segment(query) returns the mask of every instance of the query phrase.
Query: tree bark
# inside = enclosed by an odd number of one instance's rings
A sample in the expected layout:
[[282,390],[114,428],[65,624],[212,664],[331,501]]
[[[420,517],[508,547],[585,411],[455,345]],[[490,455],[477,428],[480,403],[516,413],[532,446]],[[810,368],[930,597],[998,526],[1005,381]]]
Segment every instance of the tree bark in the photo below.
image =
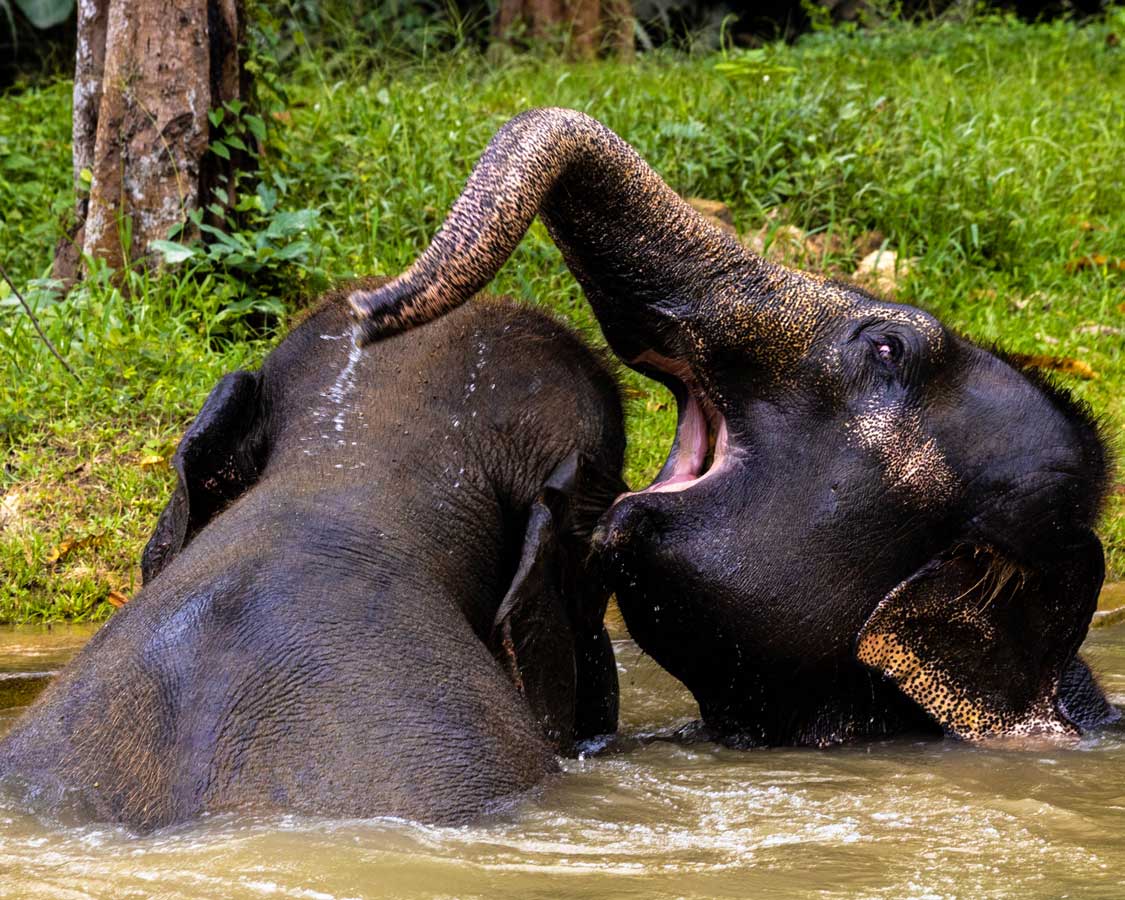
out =
[[500,0],[493,25],[493,35],[500,40],[505,40],[516,26],[523,24],[532,38],[539,40],[556,35],[568,35],[570,54],[579,59],[591,59],[605,48],[623,59],[631,59],[634,54],[634,20],[631,0]]
[[[117,271],[148,254],[150,240],[166,238],[172,226],[189,222],[188,215],[211,201],[211,189],[225,175],[230,175],[233,163],[208,152],[212,132],[207,112],[233,100],[246,98],[248,83],[238,54],[243,27],[238,0],[79,0],[73,129],[73,171],[76,194],[75,225],[68,240],[61,241],[55,256],[55,276],[72,283],[82,272],[82,256],[100,259]],[[183,238],[194,237],[189,227]]]

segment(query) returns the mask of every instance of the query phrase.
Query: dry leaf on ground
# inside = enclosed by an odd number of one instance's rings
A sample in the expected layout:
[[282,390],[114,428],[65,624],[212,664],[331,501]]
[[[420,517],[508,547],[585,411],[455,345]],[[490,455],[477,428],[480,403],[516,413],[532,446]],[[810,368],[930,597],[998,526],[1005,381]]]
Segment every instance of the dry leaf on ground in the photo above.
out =
[[876,230],[872,230],[863,233],[858,237],[854,243],[854,248],[855,254],[861,258],[881,248],[886,241],[886,236],[880,231]]
[[46,554],[45,561],[47,564],[52,565],[64,558],[77,544],[77,539],[73,538],[65,538],[54,547]]
[[122,608],[127,602],[128,604],[130,598],[121,592],[116,590],[111,590],[107,596],[106,601],[115,608]]
[[844,255],[849,249],[844,239],[837,232],[820,232],[806,235],[804,241],[804,248],[806,256],[810,256],[816,259],[822,258],[826,255]]
[[769,247],[770,254],[779,254],[787,256],[801,254],[804,249],[806,235],[799,227],[792,225],[781,225],[774,230]]
[[917,263],[917,258],[898,258],[895,250],[874,250],[861,260],[853,276],[856,281],[887,295],[893,295],[898,287],[898,283],[908,275]]
[[1034,354],[1011,354],[1010,358],[1020,366],[1054,371],[1088,380],[1096,379],[1100,377],[1096,371],[1088,364],[1083,361],[1069,357]]
[[1074,329],[1074,334],[1102,336],[1116,336],[1125,335],[1125,329],[1118,328],[1113,326],[1095,323],[1083,325]]
[[736,236],[736,231],[732,214],[728,206],[724,202],[697,197],[685,197],[685,202],[710,222],[722,230]]
[[54,547],[47,554],[44,561],[49,565],[53,565],[64,559],[68,554],[77,549],[95,544],[101,540],[102,535],[96,534],[82,537],[66,536]]
[[1103,254],[1091,254],[1068,261],[1065,267],[1068,271],[1073,272],[1088,268],[1105,268],[1125,271],[1125,259],[1110,258]]
[[0,499],[0,531],[18,528],[24,524],[26,520],[21,511],[24,499],[21,493],[17,490],[13,490]]

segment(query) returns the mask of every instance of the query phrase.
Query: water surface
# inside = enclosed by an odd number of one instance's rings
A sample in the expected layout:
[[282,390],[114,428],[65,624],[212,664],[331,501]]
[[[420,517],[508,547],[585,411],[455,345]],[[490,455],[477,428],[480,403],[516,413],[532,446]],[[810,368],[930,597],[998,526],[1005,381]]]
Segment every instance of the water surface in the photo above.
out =
[[[333,821],[291,817],[223,816],[139,838],[117,828],[45,821],[0,806],[0,897],[321,898],[379,897],[534,898],[956,898],[1125,898],[1125,730],[1114,728],[1069,744],[1022,748],[976,748],[952,742],[902,740],[827,750],[739,751],[648,738],[690,721],[696,712],[689,695],[624,638],[615,642],[622,679],[622,733],[637,745],[625,752],[566,762],[566,771],[515,813],[474,827],[434,828],[393,821]],[[56,628],[49,631],[20,629],[0,633],[0,733],[11,725],[11,703],[27,702],[33,687],[16,696],[11,674],[55,670],[90,635],[90,629]],[[1125,704],[1125,626],[1093,630],[1084,651],[1115,703]]]

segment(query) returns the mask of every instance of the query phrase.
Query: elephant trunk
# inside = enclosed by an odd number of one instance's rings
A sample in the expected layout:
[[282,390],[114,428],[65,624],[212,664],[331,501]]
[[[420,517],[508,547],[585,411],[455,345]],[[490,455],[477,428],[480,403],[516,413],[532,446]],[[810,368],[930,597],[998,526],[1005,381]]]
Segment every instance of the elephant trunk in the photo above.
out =
[[591,117],[571,109],[533,108],[509,121],[493,138],[433,242],[410,269],[378,290],[354,292],[349,299],[365,343],[435,319],[461,304],[491,281],[525,234],[536,214],[540,214],[571,270],[584,289],[612,346],[626,360],[654,344],[654,330],[667,335],[672,329],[660,328],[660,321],[684,318],[727,287],[744,297],[747,281],[765,277],[774,267],[745,250],[736,240],[708,223],[665,184],[628,144]]

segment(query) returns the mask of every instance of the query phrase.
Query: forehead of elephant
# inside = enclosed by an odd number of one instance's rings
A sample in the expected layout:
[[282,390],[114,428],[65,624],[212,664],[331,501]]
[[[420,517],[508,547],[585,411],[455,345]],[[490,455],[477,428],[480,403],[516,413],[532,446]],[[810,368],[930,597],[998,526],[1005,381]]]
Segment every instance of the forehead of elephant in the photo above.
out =
[[[818,343],[828,333],[839,334],[834,325],[867,321],[897,324],[911,329],[931,355],[940,355],[944,349],[944,330],[935,318],[917,308],[878,300],[851,286],[832,281],[817,275],[773,265],[751,283],[716,292],[707,308],[708,325],[695,329],[696,344],[701,346],[717,333],[727,342],[745,342],[748,348],[767,365],[778,367],[789,365],[817,353]],[[831,347],[826,341],[820,350],[830,355]]]

